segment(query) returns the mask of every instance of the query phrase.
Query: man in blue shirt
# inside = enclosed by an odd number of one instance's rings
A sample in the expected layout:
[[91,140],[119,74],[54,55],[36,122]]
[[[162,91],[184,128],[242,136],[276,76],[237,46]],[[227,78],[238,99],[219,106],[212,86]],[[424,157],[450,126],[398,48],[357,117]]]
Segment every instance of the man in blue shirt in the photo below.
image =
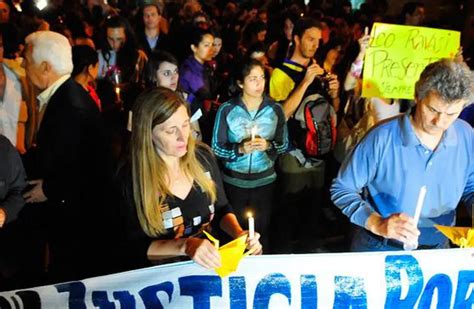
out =
[[[449,244],[448,239],[435,229],[434,224],[454,226],[456,208],[460,200],[469,206],[474,202],[474,137],[472,128],[458,117],[472,95],[473,83],[473,75],[465,64],[446,59],[427,65],[415,87],[416,106],[412,113],[399,116],[382,123],[369,132],[348,157],[343,164],[331,187],[331,196],[333,201],[352,222],[360,227],[353,237],[351,251],[373,251],[400,250],[404,244],[419,243],[418,248],[448,248]],[[419,222],[415,222],[414,217],[419,191],[424,185],[427,190],[426,197],[424,201]]]

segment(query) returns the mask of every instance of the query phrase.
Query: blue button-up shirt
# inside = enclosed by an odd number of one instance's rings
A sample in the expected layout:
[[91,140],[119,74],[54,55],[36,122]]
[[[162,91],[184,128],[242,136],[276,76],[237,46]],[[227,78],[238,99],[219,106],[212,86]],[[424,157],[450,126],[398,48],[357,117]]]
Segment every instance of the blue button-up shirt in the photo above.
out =
[[[473,202],[474,188],[474,156],[473,129],[465,122],[458,119],[446,130],[437,148],[433,151],[420,143],[411,124],[409,115],[401,115],[379,125],[372,130],[368,134],[347,158],[341,167],[338,176],[333,182],[331,189],[332,200],[353,223],[365,227],[368,217],[375,211],[385,218],[393,214],[403,212],[414,217],[419,191],[422,186],[427,186],[427,191],[418,225],[421,233],[418,243],[429,245],[439,243],[446,239],[433,226],[432,224],[455,225],[455,209],[461,199],[470,206]],[[368,193],[367,198],[362,197],[363,189]]]

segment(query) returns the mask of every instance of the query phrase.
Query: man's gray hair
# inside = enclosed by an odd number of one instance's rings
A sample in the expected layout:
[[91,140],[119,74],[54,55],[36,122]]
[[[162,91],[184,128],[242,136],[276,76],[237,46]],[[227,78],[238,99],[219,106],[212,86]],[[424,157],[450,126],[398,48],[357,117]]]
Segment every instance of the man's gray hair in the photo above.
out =
[[66,37],[56,32],[50,31],[37,31],[25,37],[25,44],[33,46],[32,57],[34,64],[39,64],[43,62],[47,62],[51,65],[54,72],[61,76],[71,73],[73,69],[72,54],[70,43]]
[[474,76],[468,67],[464,62],[459,62],[449,59],[443,59],[430,64],[424,69],[415,85],[415,95],[418,100],[422,100],[432,92],[440,96],[441,99],[447,103],[449,103],[461,100],[466,100],[470,101],[472,99],[474,87]]

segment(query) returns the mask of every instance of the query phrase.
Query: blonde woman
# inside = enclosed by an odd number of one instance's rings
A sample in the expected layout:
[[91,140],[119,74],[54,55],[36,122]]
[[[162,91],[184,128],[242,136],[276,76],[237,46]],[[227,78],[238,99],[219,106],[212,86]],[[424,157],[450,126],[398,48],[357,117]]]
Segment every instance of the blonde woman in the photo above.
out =
[[[191,135],[189,111],[187,105],[179,95],[169,89],[159,87],[148,90],[139,96],[134,107],[134,118],[130,150],[130,157],[127,164],[120,170],[123,206],[122,217],[125,223],[125,251],[128,262],[141,267],[166,257],[187,256],[204,267],[211,268],[220,266],[220,258],[216,249],[209,241],[202,236],[202,230],[221,229],[233,238],[245,234],[234,215],[225,195],[219,170],[211,151],[204,145],[195,141]],[[262,250],[259,240],[260,235],[256,233],[254,238],[246,243],[251,254],[260,254]]]

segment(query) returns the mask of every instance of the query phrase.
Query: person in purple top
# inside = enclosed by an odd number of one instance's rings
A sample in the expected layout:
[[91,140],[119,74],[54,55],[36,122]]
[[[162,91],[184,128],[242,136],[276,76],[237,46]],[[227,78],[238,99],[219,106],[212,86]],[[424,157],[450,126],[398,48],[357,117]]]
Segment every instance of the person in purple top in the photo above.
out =
[[200,126],[203,134],[203,140],[209,144],[212,134],[213,123],[209,113],[213,102],[217,102],[218,98],[215,95],[215,83],[212,74],[212,70],[205,62],[212,60],[214,48],[213,47],[214,38],[211,30],[206,30],[199,28],[195,28],[190,36],[190,44],[191,54],[182,64],[179,72],[181,89],[189,94],[187,100],[191,106],[191,114],[195,114],[197,110],[201,109],[204,116],[201,120]]

